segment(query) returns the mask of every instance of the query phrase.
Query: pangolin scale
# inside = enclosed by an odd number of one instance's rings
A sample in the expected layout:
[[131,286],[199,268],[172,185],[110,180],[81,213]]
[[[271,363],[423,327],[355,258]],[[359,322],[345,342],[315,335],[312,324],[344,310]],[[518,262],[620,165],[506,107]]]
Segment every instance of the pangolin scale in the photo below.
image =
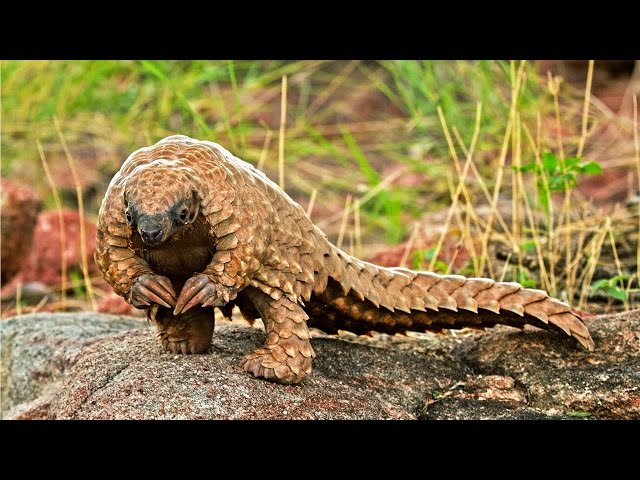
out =
[[566,304],[551,297],[544,291],[524,288],[515,283],[378,266],[355,258],[335,247],[295,201],[261,172],[215,143],[174,135],[132,153],[112,179],[99,212],[95,259],[107,282],[133,306],[146,309],[149,319],[156,323],[160,342],[167,350],[177,353],[204,353],[209,348],[214,328],[214,306],[229,317],[235,305],[249,321],[261,317],[267,332],[265,346],[245,356],[241,366],[253,375],[282,383],[297,383],[310,373],[314,352],[310,344],[309,325],[332,334],[340,329],[360,333],[375,331],[390,333],[492,326],[502,324],[521,328],[526,324],[570,335],[590,351],[595,345],[580,316]]

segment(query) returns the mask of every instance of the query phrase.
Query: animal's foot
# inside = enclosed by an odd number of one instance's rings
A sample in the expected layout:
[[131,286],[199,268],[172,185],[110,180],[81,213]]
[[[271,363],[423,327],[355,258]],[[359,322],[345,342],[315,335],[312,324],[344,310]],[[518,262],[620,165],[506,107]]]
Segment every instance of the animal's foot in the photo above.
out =
[[210,342],[204,342],[196,340],[195,342],[188,340],[175,340],[166,338],[162,338],[161,341],[164,350],[172,353],[193,354],[198,354],[205,353],[208,349]]
[[265,346],[245,356],[241,364],[242,368],[257,377],[261,377],[274,382],[289,384],[299,383],[311,372],[312,360],[315,356],[310,340],[310,336],[306,321],[308,317],[301,306],[283,296],[279,299],[275,300],[257,289],[248,289],[247,294],[265,324],[267,334]]
[[[269,345],[265,348],[259,348],[245,356],[240,365],[246,371],[251,373],[255,376],[264,378],[271,381],[286,384],[295,384],[300,382],[312,371],[312,355],[306,356],[299,352],[295,352],[295,355],[291,356],[280,345]],[[309,343],[309,350],[313,353]]]
[[173,316],[170,310],[161,309],[161,313],[156,316],[155,320],[157,324],[157,337],[164,350],[174,353],[193,354],[205,353],[210,346],[215,324],[213,309],[197,309],[193,310],[187,314],[177,316]]
[[169,308],[175,306],[177,297],[170,280],[164,276],[152,274],[143,274],[138,277],[134,283],[129,293],[129,299],[132,305],[137,308],[144,308],[154,304],[160,305]]

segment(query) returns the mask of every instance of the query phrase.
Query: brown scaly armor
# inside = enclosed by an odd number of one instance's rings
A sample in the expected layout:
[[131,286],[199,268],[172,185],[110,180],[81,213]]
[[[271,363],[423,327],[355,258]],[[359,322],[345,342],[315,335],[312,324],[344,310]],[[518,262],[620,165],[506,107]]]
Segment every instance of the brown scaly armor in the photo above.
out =
[[377,266],[349,255],[332,245],[301,207],[265,175],[215,143],[175,135],[131,154],[111,181],[99,212],[95,259],[106,279],[116,292],[137,308],[147,308],[149,318],[157,325],[159,339],[166,349],[175,353],[206,353],[214,330],[214,306],[228,317],[236,304],[246,319],[263,318],[266,330],[266,345],[245,356],[241,367],[257,376],[284,383],[297,383],[310,373],[314,352],[310,344],[309,325],[332,334],[341,329],[359,333],[374,331],[391,333],[492,326],[502,324],[522,328],[525,324],[566,333],[591,351],[595,345],[580,316],[566,304],[539,290],[527,289],[516,283]]

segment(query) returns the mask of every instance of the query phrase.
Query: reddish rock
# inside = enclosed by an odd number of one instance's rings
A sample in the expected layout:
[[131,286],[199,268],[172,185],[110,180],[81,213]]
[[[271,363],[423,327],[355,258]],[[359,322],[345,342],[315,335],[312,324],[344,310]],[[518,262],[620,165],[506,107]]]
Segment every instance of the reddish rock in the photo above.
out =
[[[32,252],[20,273],[20,280],[24,283],[37,281],[47,285],[59,285],[62,279],[61,260],[63,252],[67,267],[67,271],[74,270],[81,272],[80,220],[77,210],[63,209],[62,213],[65,235],[64,249],[61,244],[61,236],[59,218],[57,209],[43,212],[38,216],[34,236]],[[93,261],[93,254],[95,250],[96,225],[86,218],[84,222],[86,233],[86,249],[90,271],[95,275],[99,273]]]
[[593,353],[577,350],[570,354],[561,351],[565,343],[558,337],[542,337],[540,331],[532,332],[531,340],[523,343],[517,334],[503,335],[503,329],[495,329],[477,337],[476,341],[464,343],[458,351],[458,356],[475,374],[507,374],[515,378],[515,384],[526,396],[527,411],[531,409],[543,412],[548,416],[571,418],[640,419],[640,310],[620,314],[599,316],[587,321],[597,349]]
[[0,230],[2,247],[1,252],[1,279],[2,285],[6,285],[21,269],[26,262],[30,252],[37,216],[42,204],[41,199],[37,192],[27,187],[6,179],[0,179],[1,196],[0,211],[1,226]]
[[144,315],[144,311],[136,309],[125,301],[122,297],[112,291],[102,298],[98,305],[98,312],[125,315]]
[[219,327],[209,354],[187,356],[161,353],[153,334],[147,330],[136,330],[124,335],[114,336],[109,344],[103,342],[96,348],[88,348],[69,373],[68,379],[51,402],[49,418],[146,419],[380,419],[388,418],[405,419],[415,418],[410,406],[419,403],[423,390],[448,386],[450,381],[419,373],[434,367],[444,377],[457,377],[452,368],[446,365],[434,366],[434,359],[411,352],[385,351],[364,345],[346,344],[336,339],[315,339],[314,348],[323,361],[317,362],[314,374],[301,385],[286,386],[258,380],[242,371],[238,364],[243,354],[260,344],[262,334],[255,329],[224,324]]

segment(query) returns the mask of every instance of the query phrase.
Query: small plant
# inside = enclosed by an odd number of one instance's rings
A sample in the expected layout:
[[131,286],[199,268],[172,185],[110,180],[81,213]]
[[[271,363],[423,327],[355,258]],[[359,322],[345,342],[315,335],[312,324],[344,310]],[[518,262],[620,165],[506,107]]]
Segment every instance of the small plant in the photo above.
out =
[[536,244],[535,240],[529,240],[525,241],[520,244],[520,249],[524,252],[534,252]]
[[71,280],[71,284],[74,294],[75,298],[83,298],[86,294],[85,284],[84,284],[82,272],[75,268],[69,269],[69,277]]
[[569,157],[563,160],[558,158],[553,152],[544,152],[540,163],[533,161],[523,165],[519,168],[521,172],[535,172],[539,204],[547,211],[549,211],[551,193],[558,192],[564,192],[572,189],[577,185],[577,174],[596,175],[602,173],[602,167],[595,161],[582,162],[581,157]]
[[515,281],[519,283],[526,288],[535,288],[539,285],[535,278],[531,277],[529,270],[523,267],[522,269],[519,268],[516,273],[516,277]]
[[[435,254],[435,247],[427,249],[420,249],[413,252],[412,257],[412,265],[413,269],[419,270],[423,270],[433,259]],[[433,271],[440,273],[447,273],[448,269],[447,264],[440,260],[436,260],[434,264]]]
[[[624,287],[624,281],[629,279],[631,275],[625,274],[617,275],[609,279],[600,279],[594,282],[591,286],[591,295],[598,291],[601,291],[613,299],[623,302],[627,300],[627,292]],[[638,289],[634,289],[633,292],[638,291]]]

